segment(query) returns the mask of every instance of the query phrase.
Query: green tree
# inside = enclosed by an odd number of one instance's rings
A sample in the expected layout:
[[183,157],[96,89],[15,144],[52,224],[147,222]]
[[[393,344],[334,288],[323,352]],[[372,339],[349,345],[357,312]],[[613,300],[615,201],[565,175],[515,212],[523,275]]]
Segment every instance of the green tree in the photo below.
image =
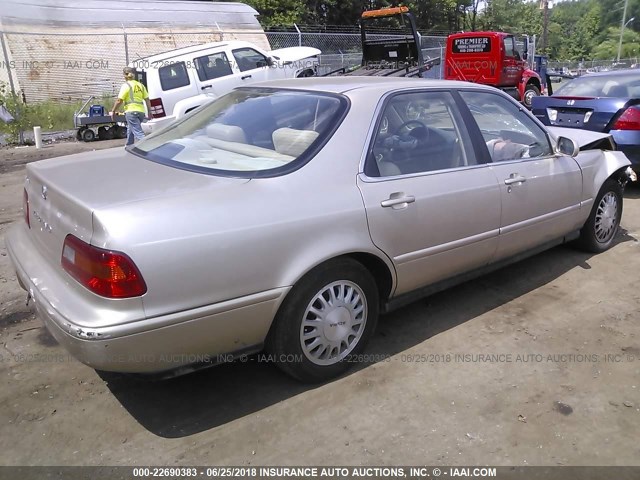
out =
[[303,17],[306,11],[306,3],[302,0],[245,0],[245,3],[257,10],[260,14],[259,19],[263,27],[267,27],[277,25],[291,25],[295,23],[299,23]]

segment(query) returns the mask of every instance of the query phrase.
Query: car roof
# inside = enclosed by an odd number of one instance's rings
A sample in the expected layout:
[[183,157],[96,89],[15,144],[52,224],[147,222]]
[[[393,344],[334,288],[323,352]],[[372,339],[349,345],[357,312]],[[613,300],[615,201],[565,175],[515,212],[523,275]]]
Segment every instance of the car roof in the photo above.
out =
[[597,77],[604,76],[602,77],[611,76],[640,76],[640,69],[622,69],[618,70],[613,70],[596,72],[588,73],[581,76],[583,77]]
[[467,87],[495,91],[495,88],[468,82],[418,78],[356,76],[347,76],[311,77],[262,82],[256,83],[246,88],[260,87],[304,90],[335,93],[344,93],[349,91],[366,89],[377,90],[392,90],[408,88],[459,88]]
[[244,47],[257,48],[254,44],[242,41],[226,41],[222,42],[213,42],[171,50],[138,59],[135,61],[143,60],[147,60],[150,62],[154,62],[168,59],[183,55],[196,53],[213,49],[229,46],[232,48],[240,48]]

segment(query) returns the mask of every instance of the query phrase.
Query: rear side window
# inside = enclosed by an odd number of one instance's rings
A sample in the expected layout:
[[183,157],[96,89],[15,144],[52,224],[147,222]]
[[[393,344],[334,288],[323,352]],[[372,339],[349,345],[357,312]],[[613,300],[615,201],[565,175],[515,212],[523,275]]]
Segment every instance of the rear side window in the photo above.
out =
[[263,55],[255,50],[250,48],[234,49],[233,54],[240,70],[241,71],[245,71],[268,66],[267,58]]
[[162,90],[166,91],[186,86],[190,84],[190,82],[186,66],[184,62],[179,62],[161,67],[158,70]]
[[371,177],[384,177],[427,172],[476,165],[477,163],[469,136],[450,92],[416,92],[399,94],[391,98],[384,110],[378,123],[377,133],[365,166],[365,173]]
[[195,58],[195,64],[199,80],[203,81],[210,80],[226,76],[232,74],[231,66],[225,53],[223,52],[219,52],[211,55]]

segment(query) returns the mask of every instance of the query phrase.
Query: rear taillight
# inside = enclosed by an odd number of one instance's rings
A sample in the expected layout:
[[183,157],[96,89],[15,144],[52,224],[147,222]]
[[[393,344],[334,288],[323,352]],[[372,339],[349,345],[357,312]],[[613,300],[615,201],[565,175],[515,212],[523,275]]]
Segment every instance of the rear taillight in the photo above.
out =
[[140,296],[147,292],[146,285],[139,271],[131,259],[123,253],[98,248],[88,244],[73,235],[67,235],[64,243],[61,262],[63,268],[75,279],[81,284],[98,295],[109,298],[127,298]]
[[611,129],[614,130],[640,130],[640,109],[636,107],[628,107],[617,120],[614,124]]
[[29,205],[28,194],[26,190],[27,189],[24,189],[23,194],[23,206],[24,218],[29,228],[30,228],[29,209]]
[[166,113],[164,109],[163,103],[161,98],[156,98],[154,99],[150,99],[151,109],[151,113],[152,113],[154,117],[165,117]]

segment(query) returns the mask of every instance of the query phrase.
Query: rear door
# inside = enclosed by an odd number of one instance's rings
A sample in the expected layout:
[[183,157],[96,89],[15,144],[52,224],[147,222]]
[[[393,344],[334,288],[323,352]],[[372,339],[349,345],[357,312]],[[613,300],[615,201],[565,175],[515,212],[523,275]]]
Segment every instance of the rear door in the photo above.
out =
[[393,95],[387,99],[377,121],[376,131],[365,164],[364,172],[359,175],[357,182],[363,198],[373,242],[392,259],[397,271],[397,295],[401,294],[487,264],[496,251],[500,219],[500,189],[490,166],[480,162],[474,151],[472,143],[453,95],[448,91],[414,92]]
[[461,91],[461,95],[480,129],[492,160],[491,167],[499,182],[502,204],[499,245],[496,260],[508,257],[562,237],[577,228],[580,220],[579,210],[582,193],[582,172],[576,161],[571,157],[554,153],[550,140],[546,132],[520,105],[498,93],[483,91]]
[[240,85],[240,81],[237,77],[237,70],[234,71],[233,65],[225,51],[224,50],[197,57],[193,60],[198,81],[199,93],[211,94],[217,97],[224,95]]

